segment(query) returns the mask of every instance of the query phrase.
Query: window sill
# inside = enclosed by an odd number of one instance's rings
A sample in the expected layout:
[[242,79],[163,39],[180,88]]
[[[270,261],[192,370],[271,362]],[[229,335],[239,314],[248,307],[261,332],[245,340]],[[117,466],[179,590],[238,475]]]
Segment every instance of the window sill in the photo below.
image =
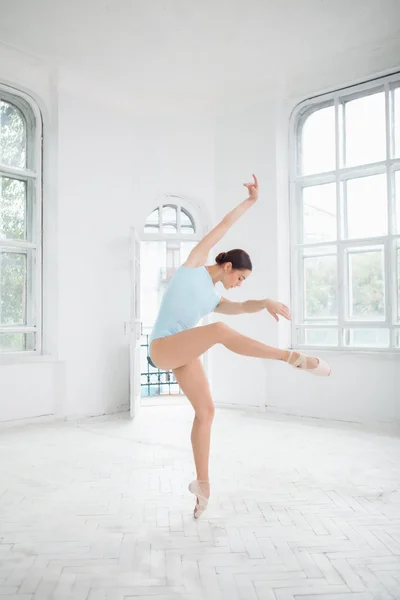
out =
[[0,354],[0,369],[2,366],[31,364],[56,363],[60,361],[52,355],[38,355],[34,353],[23,353],[19,354],[13,353],[8,354]]
[[328,354],[333,355],[342,356],[346,355],[349,356],[363,356],[384,357],[391,358],[395,357],[400,359],[400,349],[396,349],[392,348],[390,349],[368,348],[364,349],[360,348],[336,348],[305,346],[292,346],[291,349],[295,351],[304,353],[310,355]]

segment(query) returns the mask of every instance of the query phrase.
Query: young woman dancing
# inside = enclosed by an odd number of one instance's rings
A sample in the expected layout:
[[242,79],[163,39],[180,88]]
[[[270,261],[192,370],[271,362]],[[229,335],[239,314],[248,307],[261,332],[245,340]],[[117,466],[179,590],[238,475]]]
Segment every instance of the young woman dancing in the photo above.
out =
[[191,252],[185,263],[177,270],[164,294],[157,319],[150,337],[150,357],[155,366],[164,370],[172,370],[182,390],[193,406],[195,413],[191,436],[197,479],[189,484],[189,490],[197,497],[193,517],[198,518],[206,508],[210,494],[209,467],[210,434],[214,413],[214,406],[209,386],[199,357],[216,344],[221,344],[231,351],[245,356],[284,361],[293,367],[317,375],[330,375],[330,367],[321,360],[297,352],[275,348],[240,334],[222,322],[216,322],[205,326],[195,327],[202,317],[212,312],[233,315],[259,312],[266,309],[278,322],[280,316],[291,319],[289,308],[283,304],[269,299],[232,302],[218,295],[214,285],[220,281],[226,290],[240,286],[252,273],[252,264],[249,256],[244,250],[236,249],[217,255],[214,265],[205,266],[210,251],[217,244],[230,228],[258,199],[258,180],[253,174],[254,182],[244,184],[248,191],[248,197],[224,217],[220,223],[201,240]]

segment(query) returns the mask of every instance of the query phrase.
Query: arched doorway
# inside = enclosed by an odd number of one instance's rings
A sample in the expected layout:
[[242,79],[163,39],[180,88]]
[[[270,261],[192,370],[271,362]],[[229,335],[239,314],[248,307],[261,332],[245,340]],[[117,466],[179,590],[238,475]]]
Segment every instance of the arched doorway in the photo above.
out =
[[173,194],[163,196],[158,204],[146,219],[141,238],[141,314],[142,326],[141,349],[141,397],[145,399],[151,396],[179,395],[181,391],[171,371],[162,371],[152,366],[148,361],[148,340],[157,315],[159,306],[166,287],[177,269],[186,259],[191,250],[204,235],[205,229],[199,207],[182,197]]

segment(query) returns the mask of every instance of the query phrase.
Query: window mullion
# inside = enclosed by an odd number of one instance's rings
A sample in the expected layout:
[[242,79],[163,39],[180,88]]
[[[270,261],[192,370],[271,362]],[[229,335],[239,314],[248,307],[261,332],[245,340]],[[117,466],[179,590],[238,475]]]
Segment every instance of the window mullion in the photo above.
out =
[[37,180],[37,174],[35,171],[28,169],[23,169],[15,168],[10,166],[0,165],[0,176],[2,176],[21,180],[26,181],[30,179]]
[[322,185],[328,183],[334,183],[336,179],[336,172],[329,172],[320,174],[312,175],[297,176],[294,180],[295,182],[300,184],[304,187]]
[[299,249],[314,249],[321,248],[321,253],[319,256],[326,254],[322,251],[327,247],[331,247],[336,245],[339,247],[359,248],[362,250],[371,246],[375,247],[384,244],[386,239],[398,240],[400,243],[400,233],[392,236],[380,236],[365,238],[344,239],[337,242],[333,241],[301,244],[294,244],[292,245]]
[[[340,121],[340,105],[339,96],[335,96],[335,142],[336,192],[337,242],[337,303],[338,325],[338,344],[340,348],[343,344],[344,303],[344,296],[347,287],[344,277],[344,252],[340,245],[340,241],[342,238],[342,206],[340,172],[340,162],[341,158],[340,145],[345,136],[344,125],[344,120]],[[343,131],[339,131],[341,123]]]
[[[335,183],[338,174],[342,181],[352,179],[386,173],[387,161],[385,160],[380,162],[343,168],[339,168],[337,171],[318,174],[298,176],[294,178],[294,181],[300,183],[304,186],[311,186],[322,185],[326,183]],[[391,162],[394,167],[400,168],[400,159],[391,159]]]
[[394,234],[395,213],[394,208],[394,183],[392,178],[394,175],[393,169],[391,167],[392,145],[394,138],[394,116],[391,104],[391,91],[387,83],[385,86],[385,106],[386,128],[386,163],[387,185],[387,198],[388,232],[389,236]]
[[303,192],[303,188],[300,184],[296,184],[295,187],[296,217],[293,224],[294,226],[294,239],[301,244],[304,242],[304,211]]
[[[304,307],[304,293],[295,293],[299,290],[304,290],[304,274],[302,254],[296,247],[299,242],[303,241],[302,194],[302,185],[292,182],[292,218],[290,224],[292,238],[296,243],[292,245],[291,258],[291,264],[294,272],[297,276],[291,291],[292,293],[292,304],[295,317],[292,322],[292,338],[294,346],[298,346],[300,342],[298,335],[297,323],[304,323],[304,318],[305,314]],[[301,147],[299,143],[297,148],[296,157],[296,167],[301,163]]]
[[388,322],[390,330],[390,347],[395,347],[395,330],[393,326],[395,319],[394,309],[396,305],[395,298],[395,245],[392,236],[395,232],[394,187],[394,172],[391,165],[392,151],[394,140],[394,109],[392,105],[392,93],[388,81],[385,84],[385,113],[386,135],[386,162],[387,184],[387,200],[388,232],[389,236],[384,245],[385,300],[386,320]]
[[33,249],[33,250],[37,248],[37,244],[33,242],[15,240],[13,239],[4,238],[0,238],[0,248],[9,248],[13,249],[17,248],[22,249]]
[[385,323],[389,329],[392,325],[392,300],[391,295],[392,291],[391,280],[391,248],[390,250],[391,243],[391,239],[387,238],[384,242],[383,247],[383,263],[384,285],[385,321]]
[[[306,294],[304,273],[305,269],[304,258],[304,253],[297,252],[296,260],[298,275],[298,286],[299,292],[297,300],[297,304],[300,318],[299,319],[299,323],[304,324],[306,315],[305,304],[305,300]],[[299,339],[299,331],[296,332],[297,338],[297,343],[303,343],[304,332],[302,332],[301,337],[303,339]]]
[[[298,290],[300,289],[298,280],[293,281],[293,275],[299,276],[298,251],[296,248],[298,241],[296,230],[296,223],[298,222],[297,191],[298,187],[293,178],[290,183],[289,212],[289,223],[290,237],[295,242],[291,244],[290,253],[290,267],[292,275],[290,279],[290,295],[293,314],[294,317],[291,322],[292,342],[292,346],[298,345],[296,324],[300,321],[299,300]],[[296,145],[293,149],[293,164],[292,168],[297,174],[300,152],[299,141],[296,134],[295,139]]]

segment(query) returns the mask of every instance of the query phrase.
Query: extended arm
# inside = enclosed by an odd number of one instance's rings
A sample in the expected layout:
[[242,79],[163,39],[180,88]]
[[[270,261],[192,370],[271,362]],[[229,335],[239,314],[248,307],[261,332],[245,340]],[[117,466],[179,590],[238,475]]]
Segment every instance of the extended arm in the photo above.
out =
[[214,312],[222,314],[231,315],[236,315],[240,314],[261,312],[262,310],[266,309],[266,300],[248,300],[244,302],[231,302],[225,298],[221,298],[221,300]]
[[195,247],[191,252],[185,263],[186,267],[196,268],[202,266],[206,263],[210,250],[217,244],[232,226],[258,199],[258,180],[254,174],[254,183],[244,184],[247,188],[249,192],[249,197],[227,214],[218,225],[207,234]]
[[230,315],[247,314],[260,312],[265,309],[279,322],[279,315],[283,316],[285,319],[290,320],[291,316],[289,308],[285,305],[279,302],[274,301],[270,299],[254,300],[248,300],[244,302],[231,302],[225,298],[221,298],[221,301],[215,309],[214,312],[222,314]]

